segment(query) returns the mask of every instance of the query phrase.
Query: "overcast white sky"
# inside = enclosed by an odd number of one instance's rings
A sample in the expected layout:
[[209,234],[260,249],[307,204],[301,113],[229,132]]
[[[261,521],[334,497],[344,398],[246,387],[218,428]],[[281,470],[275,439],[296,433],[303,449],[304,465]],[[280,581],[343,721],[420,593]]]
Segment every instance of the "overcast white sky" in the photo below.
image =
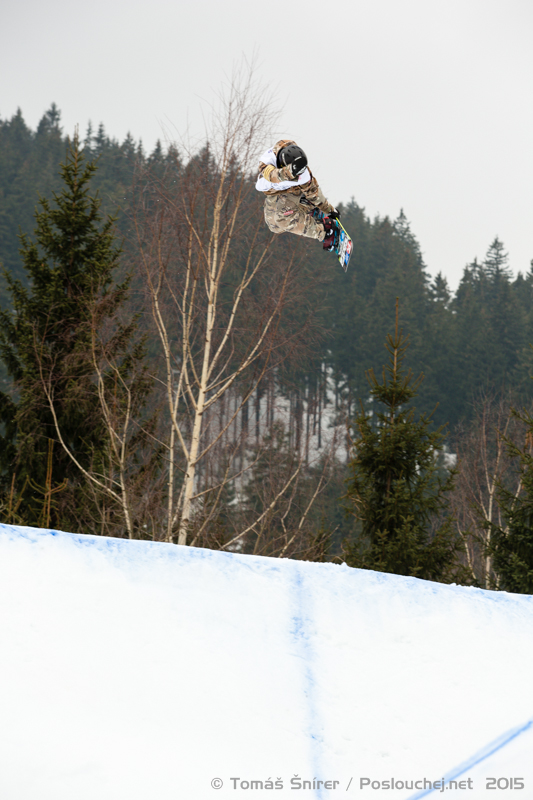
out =
[[202,133],[201,99],[209,99],[236,61],[257,51],[260,78],[277,92],[282,110],[278,133],[296,139],[307,152],[312,169],[332,203],[354,199],[371,215],[397,216],[402,206],[420,242],[430,273],[443,272],[455,288],[466,262],[482,257],[497,234],[509,250],[512,270],[526,272],[533,257],[533,0],[382,0],[290,0],[267,3],[254,0],[90,0],[3,0],[0,11],[0,117],[10,117],[19,105],[32,128],[53,101],[60,107],[65,131],[103,121],[109,134],[120,139],[129,131],[151,148],[165,128],[183,130],[188,123],[192,133]]

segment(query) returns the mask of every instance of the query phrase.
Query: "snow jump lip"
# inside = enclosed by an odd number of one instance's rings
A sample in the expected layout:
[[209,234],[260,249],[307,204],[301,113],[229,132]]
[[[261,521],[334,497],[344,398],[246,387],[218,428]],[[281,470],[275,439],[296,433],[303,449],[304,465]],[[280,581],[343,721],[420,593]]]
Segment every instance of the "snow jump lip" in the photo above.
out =
[[[360,791],[360,775],[441,778],[443,765],[458,764],[446,773],[445,782],[503,764],[499,775],[522,774],[502,768],[528,760],[523,754],[533,734],[533,720],[516,725],[533,706],[530,666],[533,660],[533,597],[451,586],[335,565],[248,556],[171,545],[0,525],[0,706],[4,709],[0,745],[6,766],[0,773],[1,795],[19,800],[109,800],[114,797],[203,800],[212,796],[214,775],[225,783],[215,797],[235,797],[229,776],[253,777],[284,776],[285,789],[277,794],[289,797],[292,774],[341,779],[337,792],[321,789],[305,793],[307,797],[335,799],[341,787],[347,797],[381,798],[380,791]],[[440,792],[406,789],[382,794],[412,800]],[[476,790],[465,794],[474,800],[495,795]],[[455,798],[454,789],[445,791],[447,800]]]

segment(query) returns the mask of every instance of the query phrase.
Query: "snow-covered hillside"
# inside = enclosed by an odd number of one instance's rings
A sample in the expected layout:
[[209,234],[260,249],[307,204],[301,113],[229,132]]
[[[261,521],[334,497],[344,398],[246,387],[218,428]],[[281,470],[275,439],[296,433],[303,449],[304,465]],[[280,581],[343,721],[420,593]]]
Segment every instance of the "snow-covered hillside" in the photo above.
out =
[[533,799],[533,598],[443,585],[331,565],[244,556],[162,544],[91,537],[1,525],[0,530],[0,797],[4,800],[196,800],[245,797],[365,798],[439,796],[443,776],[456,781],[445,788],[446,798],[508,797],[513,778],[513,797]]

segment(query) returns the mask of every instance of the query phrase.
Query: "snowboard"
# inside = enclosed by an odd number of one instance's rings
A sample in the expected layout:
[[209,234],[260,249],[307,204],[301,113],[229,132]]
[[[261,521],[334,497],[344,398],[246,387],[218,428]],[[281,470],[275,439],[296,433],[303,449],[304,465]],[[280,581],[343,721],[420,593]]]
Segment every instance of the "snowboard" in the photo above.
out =
[[[338,218],[337,221],[340,229],[339,234],[339,240],[337,246],[333,249],[344,271],[347,272],[349,262],[353,247],[353,241]],[[328,215],[316,209],[313,214],[316,219],[321,220]]]
[[353,247],[353,241],[339,220],[336,220],[340,228],[339,241],[335,251],[340,264],[344,271],[347,272],[349,262]]

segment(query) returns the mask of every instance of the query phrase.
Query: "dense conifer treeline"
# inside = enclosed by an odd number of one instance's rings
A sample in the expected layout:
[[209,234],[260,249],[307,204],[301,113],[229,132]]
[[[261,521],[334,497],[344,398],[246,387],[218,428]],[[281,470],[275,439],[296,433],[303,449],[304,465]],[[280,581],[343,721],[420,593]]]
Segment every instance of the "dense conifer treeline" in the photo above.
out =
[[439,403],[434,419],[438,425],[448,423],[452,431],[459,421],[470,418],[472,399],[485,389],[512,389],[525,400],[532,395],[533,353],[529,345],[533,340],[533,271],[512,278],[502,243],[496,238],[489,247],[485,259],[466,266],[457,292],[452,295],[442,274],[430,281],[417,243],[402,212],[393,223],[388,218],[370,221],[354,202],[345,208],[345,225],[354,239],[355,250],[347,277],[340,271],[333,271],[325,326],[331,333],[327,357],[342,393],[351,401],[366,393],[365,371],[372,368],[380,372],[383,362],[383,344],[393,317],[395,298],[399,296],[403,331],[410,337],[409,364],[415,373],[423,372],[425,377],[418,400],[421,409],[428,413]]
[[[394,222],[387,218],[369,219],[354,200],[344,207],[344,221],[354,240],[355,250],[347,276],[320,248],[307,245],[310,268],[326,272],[328,291],[319,298],[323,307],[321,320],[325,335],[314,360],[300,374],[289,376],[293,391],[318,393],[326,365],[335,382],[337,403],[351,409],[357,397],[368,395],[364,373],[369,367],[380,371],[383,361],[383,344],[394,313],[395,298],[399,296],[403,330],[410,338],[410,367],[426,375],[418,401],[422,410],[429,413],[438,402],[435,423],[449,423],[450,429],[469,416],[472,398],[486,387],[511,389],[526,400],[532,393],[533,354],[529,345],[533,340],[533,271],[512,278],[503,245],[497,238],[489,245],[485,259],[466,265],[458,291],[453,295],[441,275],[430,281],[419,245],[402,211]],[[38,196],[48,197],[60,187],[59,165],[65,154],[66,138],[61,129],[59,110],[53,105],[44,115],[35,132],[28,128],[20,111],[9,120],[0,120],[0,261],[15,279],[26,280],[21,264],[19,231],[32,235]],[[83,142],[87,158],[96,158],[98,167],[90,188],[98,191],[104,214],[117,213],[120,233],[128,235],[127,213],[135,163],[163,169],[169,157],[159,143],[149,156],[129,134],[122,143],[108,137],[102,124],[96,132],[89,126]],[[8,302],[2,286],[2,306]]]

